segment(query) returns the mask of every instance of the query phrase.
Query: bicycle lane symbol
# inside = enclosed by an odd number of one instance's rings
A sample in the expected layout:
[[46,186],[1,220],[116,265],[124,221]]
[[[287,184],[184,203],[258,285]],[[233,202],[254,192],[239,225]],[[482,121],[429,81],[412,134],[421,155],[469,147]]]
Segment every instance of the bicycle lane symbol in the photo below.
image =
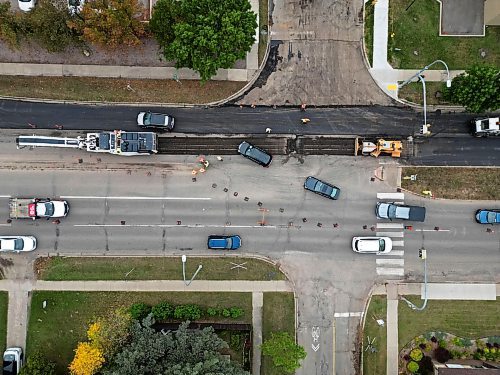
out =
[[311,345],[311,346],[315,353],[316,352],[319,350],[320,346],[320,345],[318,342],[316,346],[314,343],[319,341],[320,333],[320,327],[318,326],[313,326],[311,330],[311,334],[312,336],[313,342]]

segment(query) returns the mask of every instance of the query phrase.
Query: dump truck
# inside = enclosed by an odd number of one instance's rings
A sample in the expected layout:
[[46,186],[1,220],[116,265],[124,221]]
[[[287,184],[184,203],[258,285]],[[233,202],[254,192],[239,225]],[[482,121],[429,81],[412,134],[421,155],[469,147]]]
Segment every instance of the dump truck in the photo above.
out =
[[68,214],[69,206],[67,202],[63,200],[52,200],[49,198],[44,199],[38,198],[11,198],[9,202],[10,210],[10,219],[30,219],[34,220],[40,218],[48,218],[46,219],[64,217]]

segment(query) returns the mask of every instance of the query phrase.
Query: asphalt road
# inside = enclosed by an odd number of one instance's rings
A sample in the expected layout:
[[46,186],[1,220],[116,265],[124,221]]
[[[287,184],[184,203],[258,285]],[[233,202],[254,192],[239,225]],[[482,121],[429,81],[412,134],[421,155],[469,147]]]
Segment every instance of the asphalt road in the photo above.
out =
[[[208,234],[240,234],[243,240],[241,252],[266,255],[280,262],[292,277],[298,292],[299,321],[298,330],[299,342],[308,350],[308,356],[299,374],[353,374],[356,360],[356,346],[361,312],[373,282],[393,279],[422,280],[422,264],[416,253],[423,245],[428,251],[429,281],[472,281],[497,282],[500,274],[499,233],[487,233],[486,228],[472,221],[476,208],[498,206],[498,202],[473,202],[431,201],[406,195],[404,202],[427,206],[426,223],[415,223],[412,231],[402,229],[402,223],[387,223],[376,219],[373,212],[378,193],[395,191],[387,182],[369,181],[380,160],[369,158],[307,157],[303,159],[277,157],[269,169],[262,168],[237,156],[225,158],[223,162],[214,161],[208,171],[193,183],[190,166],[184,157],[161,157],[166,169],[158,162],[148,170],[134,168],[123,158],[118,160],[128,168],[114,171],[84,171],[24,169],[21,161],[16,170],[2,170],[0,194],[0,234],[35,234],[39,240],[38,254],[52,253],[93,255],[102,254],[211,254],[205,247]],[[45,220],[30,221],[18,220],[8,223],[8,196],[64,197],[70,204],[70,214],[57,225]],[[384,256],[359,255],[350,250],[353,235],[380,235],[386,231],[398,244],[392,254]],[[331,201],[305,191],[301,185],[307,175],[314,175],[336,184],[342,189],[341,200]]]

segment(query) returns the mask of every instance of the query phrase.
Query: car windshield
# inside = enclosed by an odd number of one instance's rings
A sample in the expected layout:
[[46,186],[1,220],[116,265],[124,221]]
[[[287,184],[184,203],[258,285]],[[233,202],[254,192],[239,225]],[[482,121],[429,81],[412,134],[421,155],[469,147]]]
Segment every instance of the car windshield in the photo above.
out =
[[17,365],[15,361],[15,356],[13,355],[9,355],[9,354],[4,356],[3,363],[3,374],[9,375],[10,374],[16,374],[17,372]]
[[24,240],[19,238],[12,241],[14,241],[14,250],[23,250],[24,246]]
[[232,238],[227,238],[226,241],[226,246],[227,248],[231,248],[232,246]]
[[381,239],[379,239],[379,251],[384,251],[385,247],[385,240]]
[[327,195],[331,195],[333,190],[332,187],[320,181],[319,180],[316,184],[315,189],[317,191]]
[[490,223],[495,223],[496,221],[496,219],[497,213],[493,212],[488,212],[487,215],[487,222]]
[[45,210],[44,215],[49,216],[53,216],[54,212],[54,207],[53,203],[49,202],[45,203],[44,204],[44,208]]
[[254,147],[255,148],[249,148],[247,152],[247,155],[253,158],[261,161],[266,162],[269,160],[269,156],[265,153],[258,149]]
[[397,206],[395,205],[389,205],[388,207],[388,211],[387,213],[389,218],[395,217],[396,213]]
[[160,114],[151,114],[149,118],[149,121],[151,125],[165,125],[165,116]]

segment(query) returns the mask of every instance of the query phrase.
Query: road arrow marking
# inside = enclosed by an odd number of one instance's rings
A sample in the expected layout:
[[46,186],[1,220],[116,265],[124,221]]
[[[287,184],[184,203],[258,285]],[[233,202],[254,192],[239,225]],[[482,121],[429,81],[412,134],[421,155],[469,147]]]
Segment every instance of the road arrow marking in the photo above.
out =
[[311,344],[311,346],[315,353],[316,352],[317,352],[320,346],[320,344],[316,344],[318,345],[316,346],[313,344]]

